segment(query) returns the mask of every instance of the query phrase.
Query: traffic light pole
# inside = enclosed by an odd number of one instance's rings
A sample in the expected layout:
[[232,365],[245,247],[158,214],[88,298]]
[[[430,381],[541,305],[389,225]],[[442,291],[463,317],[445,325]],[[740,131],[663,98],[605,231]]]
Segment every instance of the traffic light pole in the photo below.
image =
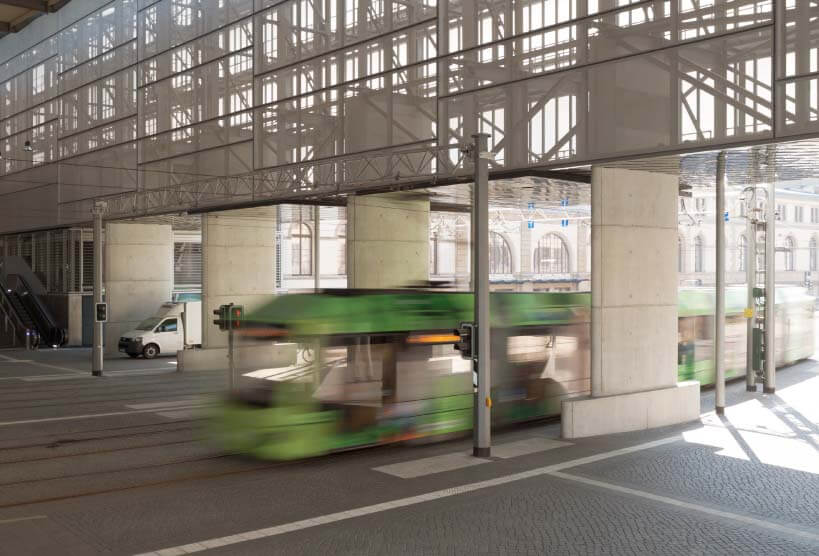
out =
[[715,411],[719,416],[725,413],[725,327],[726,323],[725,308],[725,198],[726,172],[726,155],[723,151],[718,154],[717,161],[716,178],[716,290],[715,341],[715,368],[716,372],[715,385]]
[[316,204],[313,208],[314,224],[313,244],[314,280],[314,291],[317,293],[320,289],[320,206]]
[[234,332],[232,326],[228,331],[228,352],[229,374],[229,391],[232,392],[235,388],[235,368],[234,345]]
[[478,376],[476,416],[473,455],[477,457],[489,457],[491,453],[491,381],[490,366],[491,360],[490,343],[489,270],[488,172],[491,155],[488,151],[488,134],[480,133],[472,136],[474,140],[472,151],[475,168],[473,190],[473,270],[475,324],[477,328],[477,371]]
[[756,240],[757,225],[756,198],[756,190],[754,185],[754,189],[746,188],[745,193],[748,197],[744,200],[746,207],[746,235],[747,239],[745,259],[746,263],[746,282],[747,286],[746,301],[746,391],[756,392],[756,377],[754,369],[754,340],[753,331],[756,318],[755,311],[755,300],[753,292],[756,285],[756,267],[758,263]]
[[[97,304],[103,303],[103,260],[102,237],[103,216],[106,206],[104,202],[97,202],[92,209],[93,219],[93,254],[94,258],[93,293],[95,312]],[[103,370],[103,322],[99,322],[95,315],[95,321],[93,327],[92,372],[92,376],[102,376]]]
[[776,201],[775,194],[776,178],[774,172],[770,170],[768,178],[768,193],[766,209],[765,246],[765,290],[764,337],[765,355],[763,392],[770,394],[775,393],[775,289],[775,271],[776,251],[775,244],[776,212]]

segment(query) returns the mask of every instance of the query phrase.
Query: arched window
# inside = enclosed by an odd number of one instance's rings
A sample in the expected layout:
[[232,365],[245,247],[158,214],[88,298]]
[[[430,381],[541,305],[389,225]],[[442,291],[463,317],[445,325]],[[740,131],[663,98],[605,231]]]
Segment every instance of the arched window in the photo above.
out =
[[540,238],[537,245],[534,256],[534,272],[540,274],[556,274],[569,272],[569,253],[565,243],[561,237],[554,233],[548,233]]
[[703,239],[700,235],[694,238],[694,272],[699,273],[703,272],[703,264],[704,260],[703,247]]
[[684,245],[682,237],[678,235],[678,272],[682,274],[685,270],[685,256]]
[[740,235],[738,239],[737,245],[738,251],[738,271],[746,271],[747,259],[748,243],[747,239],[744,235]]
[[312,232],[309,226],[303,223],[294,223],[291,227],[291,239],[290,243],[291,249],[291,275],[296,276],[303,276],[312,275]]
[[489,246],[490,250],[489,257],[489,274],[512,274],[512,258],[510,246],[506,240],[499,234],[495,232],[490,232],[489,239]]
[[809,245],[809,249],[810,265],[809,269],[812,271],[816,271],[819,267],[819,261],[817,255],[819,255],[817,252],[817,240],[815,236],[811,238]]
[[784,241],[784,248],[783,252],[784,260],[784,270],[789,271],[793,271],[795,266],[794,265],[794,240],[790,237],[786,237]]

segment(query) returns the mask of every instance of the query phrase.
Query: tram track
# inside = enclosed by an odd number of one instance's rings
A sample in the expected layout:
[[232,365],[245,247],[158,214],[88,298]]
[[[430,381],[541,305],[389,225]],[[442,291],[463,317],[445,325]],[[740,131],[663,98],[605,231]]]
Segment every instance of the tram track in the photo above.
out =
[[[110,403],[114,404],[121,403],[137,403],[154,400],[188,397],[199,397],[218,396],[223,390],[157,390],[143,392],[133,392],[137,394],[123,397],[116,397],[104,396],[104,391],[99,397],[85,397],[68,402],[55,398],[51,400],[41,400],[45,403],[26,403],[33,400],[10,400],[0,397],[0,401],[4,410],[15,410],[61,408],[89,404]],[[27,405],[16,405],[25,403]]]
[[[40,435],[8,438],[0,439],[0,449],[4,450],[9,449],[47,447],[59,442],[70,443],[118,438],[126,438],[130,436],[149,434],[174,430],[170,428],[154,431],[147,431],[135,432],[131,434],[94,436],[87,438],[53,438],[59,435],[54,433]],[[102,432],[163,426],[165,424],[151,423],[138,424],[91,429],[70,433],[76,436],[85,434]],[[44,438],[54,439],[49,444],[35,444],[4,446],[3,443],[23,439],[30,440],[34,438]],[[174,420],[171,424],[191,423],[206,420],[206,417],[197,418]]]
[[[46,503],[58,502],[100,495],[131,491],[149,488],[167,486],[202,480],[206,480],[251,473],[279,467],[291,462],[268,462],[257,464],[249,468],[229,469],[223,471],[195,473],[189,475],[162,480],[142,482],[138,484],[106,488],[88,489],[78,492],[55,496],[49,496],[26,499],[12,502],[0,502],[0,509],[7,509]],[[160,467],[228,459],[240,455],[235,453],[223,453],[210,456],[136,467],[121,470],[120,472],[148,470]],[[82,476],[94,475],[96,473],[89,473]],[[34,482],[44,482],[42,479]]]
[[[67,454],[56,454],[47,456],[5,461],[0,461],[0,470],[3,466],[29,463],[51,461],[63,459],[95,455],[108,454],[133,450],[148,449],[200,442],[207,437],[201,436],[182,440],[177,440],[173,441],[152,443],[144,445],[137,445],[78,452]],[[194,428],[188,429],[179,429],[171,432],[194,430]],[[51,448],[49,445],[38,446],[38,447]],[[1,482],[0,487],[5,486]],[[164,434],[162,433],[150,433],[153,434]]]

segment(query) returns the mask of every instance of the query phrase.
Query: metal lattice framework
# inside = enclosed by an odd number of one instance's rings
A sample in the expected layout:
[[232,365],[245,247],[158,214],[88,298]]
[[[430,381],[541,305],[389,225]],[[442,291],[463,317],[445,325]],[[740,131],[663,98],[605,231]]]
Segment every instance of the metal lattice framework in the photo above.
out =
[[226,208],[295,200],[318,200],[363,191],[440,185],[471,179],[471,164],[465,154],[466,146],[457,145],[442,147],[429,146],[397,151],[369,153],[332,159],[297,164],[240,175],[193,181],[168,187],[129,192],[90,200],[84,200],[65,204],[63,209],[77,215],[84,213],[90,215],[95,201],[103,201],[107,204],[106,219],[129,218],[208,209],[214,207]]
[[[456,150],[476,132],[486,132],[500,172],[539,169],[806,137],[819,135],[817,75],[811,64],[819,43],[819,1],[775,2],[768,0],[658,1],[615,2],[524,0],[439,1],[369,0],[284,0],[259,4],[246,0],[218,3],[205,13],[189,2],[116,0],[24,53],[0,63],[0,146],[6,155],[0,167],[0,189],[15,193],[16,210],[0,213],[10,230],[26,228],[28,219],[40,218],[32,228],[86,222],[93,199],[108,199],[109,218],[160,214],[250,203],[323,198],[376,189],[442,183],[469,175]],[[47,208],[31,190],[53,192]]]

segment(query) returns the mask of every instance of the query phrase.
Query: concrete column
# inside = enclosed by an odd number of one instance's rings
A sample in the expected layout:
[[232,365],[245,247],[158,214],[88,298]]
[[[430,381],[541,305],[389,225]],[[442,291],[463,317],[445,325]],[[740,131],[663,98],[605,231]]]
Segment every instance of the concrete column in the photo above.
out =
[[564,401],[562,413],[562,433],[567,439],[658,427],[697,419],[699,414],[699,382],[677,383],[677,205],[678,185],[676,176],[620,169],[594,167],[592,174],[592,252],[591,397]]
[[349,288],[379,289],[400,287],[427,281],[429,277],[429,221],[430,203],[428,198],[412,193],[390,193],[373,195],[353,196],[348,199],[347,212],[348,223],[347,236],[347,271]]
[[139,322],[154,314],[161,304],[171,300],[173,285],[173,233],[170,225],[111,222],[106,224],[104,248],[105,298],[108,305],[108,321],[104,327],[105,355],[117,354],[117,342],[122,333],[132,330]]
[[67,324],[68,338],[66,344],[68,346],[82,346],[83,319],[82,310],[83,295],[75,293],[69,293],[67,296]]
[[228,342],[228,333],[220,330],[213,322],[213,311],[222,304],[231,303],[244,306],[246,314],[270,299],[275,292],[275,238],[276,228],[275,207],[268,210],[251,209],[207,213],[202,216],[202,348],[225,348]]

